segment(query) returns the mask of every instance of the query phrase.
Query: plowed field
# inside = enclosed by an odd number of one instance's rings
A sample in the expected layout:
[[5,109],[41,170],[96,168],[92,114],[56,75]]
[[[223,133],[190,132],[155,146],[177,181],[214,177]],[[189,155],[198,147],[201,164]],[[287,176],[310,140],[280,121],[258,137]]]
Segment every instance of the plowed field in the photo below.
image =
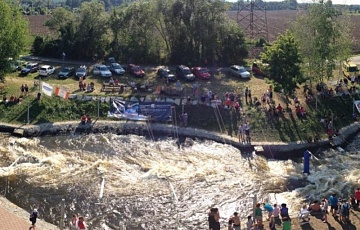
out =
[[[275,40],[278,34],[283,32],[290,27],[291,24],[296,18],[299,13],[298,11],[286,10],[280,10],[278,11],[267,11],[265,16],[264,12],[256,11],[253,16],[254,23],[255,27],[253,30],[254,36],[268,36],[270,41]],[[45,21],[49,18],[49,16],[43,15],[36,15],[32,16],[24,16],[29,20],[30,30],[31,34],[51,34],[49,29],[44,26]],[[360,53],[360,15],[350,15],[350,22],[352,26],[352,36],[354,53]],[[239,19],[239,23],[243,28],[248,36],[251,32],[250,25],[250,16],[249,12],[242,11],[238,16],[238,11],[229,12],[229,16],[235,20]],[[267,25],[265,28],[265,21],[267,22]],[[267,29],[268,35],[266,33],[266,27]]]

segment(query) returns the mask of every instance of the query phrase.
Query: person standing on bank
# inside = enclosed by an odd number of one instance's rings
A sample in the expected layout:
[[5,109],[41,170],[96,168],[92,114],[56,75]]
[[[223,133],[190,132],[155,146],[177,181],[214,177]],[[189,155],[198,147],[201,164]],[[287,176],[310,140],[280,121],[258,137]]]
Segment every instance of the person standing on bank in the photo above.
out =
[[237,212],[235,212],[234,211],[233,216],[230,217],[229,222],[229,227],[231,222],[232,228],[230,229],[236,230],[240,230],[241,228],[240,218],[239,217]]
[[212,230],[220,230],[220,224],[219,219],[220,221],[220,217],[219,213],[218,208],[211,208],[209,213],[208,215],[209,229]]
[[30,230],[36,230],[36,224],[35,226],[38,216],[38,211],[36,208],[31,212],[29,220],[31,221],[31,225],[29,229]]
[[87,229],[87,227],[84,220],[84,217],[80,216],[77,222],[77,229],[79,230],[83,230]]

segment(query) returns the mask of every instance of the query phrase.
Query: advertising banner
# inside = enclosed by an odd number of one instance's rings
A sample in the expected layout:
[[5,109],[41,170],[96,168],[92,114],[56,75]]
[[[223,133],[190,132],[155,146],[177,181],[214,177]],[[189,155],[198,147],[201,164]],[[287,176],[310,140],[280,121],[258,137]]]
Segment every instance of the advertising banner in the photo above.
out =
[[137,103],[131,102],[115,99],[114,98],[111,102],[110,110],[108,113],[108,117],[117,117],[115,118],[143,121],[147,120],[158,121],[166,121],[171,120],[171,104],[163,102],[164,103],[158,102],[150,103]]
[[44,82],[41,83],[42,87],[42,92],[46,95],[51,97],[53,92],[53,86],[50,85]]
[[56,87],[55,90],[55,95],[62,98],[67,99],[69,98],[70,93],[66,91],[67,90],[60,87]]
[[354,101],[354,104],[358,112],[360,113],[360,100],[356,100],[358,101]]

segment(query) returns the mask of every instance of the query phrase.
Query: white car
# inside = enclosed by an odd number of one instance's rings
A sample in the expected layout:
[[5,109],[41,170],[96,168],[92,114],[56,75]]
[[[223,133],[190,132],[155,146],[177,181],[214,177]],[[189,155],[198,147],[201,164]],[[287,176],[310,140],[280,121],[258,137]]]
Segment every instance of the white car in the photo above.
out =
[[98,65],[95,65],[93,70],[93,74],[98,75],[100,75],[102,77],[111,77],[112,75],[111,71],[109,69],[106,65],[102,65],[96,64]]
[[251,75],[243,66],[233,65],[229,68],[229,74],[237,77],[246,78],[250,78],[251,76]]
[[44,65],[40,67],[39,70],[39,75],[42,76],[48,76],[54,73],[55,69],[53,66],[48,65]]

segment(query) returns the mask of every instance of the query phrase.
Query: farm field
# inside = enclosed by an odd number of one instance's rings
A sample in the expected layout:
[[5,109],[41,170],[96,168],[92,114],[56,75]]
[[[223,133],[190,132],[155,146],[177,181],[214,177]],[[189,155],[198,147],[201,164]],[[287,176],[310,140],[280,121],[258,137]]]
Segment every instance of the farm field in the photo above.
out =
[[[290,28],[292,22],[294,22],[297,16],[302,11],[288,10],[279,10],[277,11],[267,11],[266,14],[268,35],[269,41],[274,41],[278,35],[278,34],[283,33]],[[25,17],[29,20],[30,31],[32,35],[40,34],[44,35],[53,33],[46,27],[44,25],[45,21],[51,16],[45,15],[34,15]],[[351,15],[349,16],[352,27],[353,53],[360,53],[360,14],[358,15]],[[240,24],[245,31],[249,25],[248,14],[243,11],[239,15],[239,19],[245,18]],[[229,11],[228,16],[237,21],[238,11]],[[259,18],[265,18],[265,14],[258,11],[253,14]]]

